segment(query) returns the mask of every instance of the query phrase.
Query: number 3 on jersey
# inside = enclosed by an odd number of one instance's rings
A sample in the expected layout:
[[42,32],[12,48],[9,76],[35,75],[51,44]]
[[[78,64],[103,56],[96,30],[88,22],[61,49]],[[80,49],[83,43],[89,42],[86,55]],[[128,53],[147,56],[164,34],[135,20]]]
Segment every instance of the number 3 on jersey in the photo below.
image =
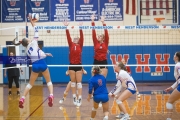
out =
[[28,54],[31,55],[31,53],[33,50],[33,48],[31,46],[28,51]]

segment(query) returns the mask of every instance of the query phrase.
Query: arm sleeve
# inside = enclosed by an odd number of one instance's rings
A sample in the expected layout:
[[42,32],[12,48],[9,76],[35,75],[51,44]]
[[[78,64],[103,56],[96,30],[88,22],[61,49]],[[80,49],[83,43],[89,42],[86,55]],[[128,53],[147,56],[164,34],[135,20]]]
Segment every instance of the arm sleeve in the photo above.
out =
[[38,31],[38,27],[36,26],[33,27],[34,31],[34,36],[35,38],[39,37]]
[[82,29],[80,29],[79,33],[80,31],[80,39],[79,42],[82,49],[83,46],[84,38]]
[[[94,46],[98,41],[96,36],[96,32],[95,29],[92,29],[92,35]],[[95,26],[95,24],[96,23],[92,22],[92,26]]]
[[92,94],[93,86],[92,81],[91,83],[91,78],[89,81],[89,94]]
[[[104,41],[108,47],[109,41],[109,37],[108,30],[106,29],[104,29],[104,33],[105,37]],[[106,24],[103,24],[103,26],[106,26]]]
[[121,91],[122,87],[122,85],[120,81],[118,79],[118,81],[114,88],[111,92],[112,94],[116,95]]
[[66,29],[66,35],[69,46],[71,46],[72,42],[69,31],[70,30]]
[[177,80],[171,87],[174,89],[178,86]]
[[180,68],[177,68],[177,71],[179,75],[180,73]]

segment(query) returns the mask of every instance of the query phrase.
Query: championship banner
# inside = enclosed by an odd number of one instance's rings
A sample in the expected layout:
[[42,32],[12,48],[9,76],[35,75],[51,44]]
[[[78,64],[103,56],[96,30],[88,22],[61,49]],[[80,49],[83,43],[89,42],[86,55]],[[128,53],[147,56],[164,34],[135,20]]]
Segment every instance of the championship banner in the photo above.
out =
[[39,22],[46,22],[50,20],[49,15],[50,17],[49,10],[49,0],[27,0],[26,4],[27,2],[27,14],[32,13],[38,13],[39,15]]
[[2,0],[2,22],[24,22],[25,20],[25,0]]
[[74,0],[49,0],[51,1],[50,5],[51,3],[51,21],[57,21],[55,22],[60,21],[58,22],[67,21],[74,21]]
[[99,10],[98,12],[98,0],[75,0],[75,21],[91,21],[91,15],[94,14],[95,16],[95,20],[96,22],[99,18],[98,17]]
[[123,0],[100,0],[100,14],[101,16],[105,16],[105,21],[123,21]]

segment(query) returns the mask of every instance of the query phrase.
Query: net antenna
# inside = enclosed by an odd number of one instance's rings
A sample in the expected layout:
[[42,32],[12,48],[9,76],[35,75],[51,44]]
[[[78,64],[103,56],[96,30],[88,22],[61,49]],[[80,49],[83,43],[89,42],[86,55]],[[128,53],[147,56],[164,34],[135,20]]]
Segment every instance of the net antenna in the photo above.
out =
[[151,17],[151,21],[154,21],[155,24],[159,26],[163,25],[162,24],[162,20],[166,20],[166,9],[151,9],[150,12]]

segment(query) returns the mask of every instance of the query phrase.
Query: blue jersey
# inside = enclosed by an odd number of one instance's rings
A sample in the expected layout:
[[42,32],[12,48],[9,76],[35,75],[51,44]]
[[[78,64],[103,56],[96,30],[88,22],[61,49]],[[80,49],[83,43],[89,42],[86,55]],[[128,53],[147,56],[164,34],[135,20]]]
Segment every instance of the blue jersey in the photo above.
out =
[[94,75],[89,81],[89,95],[90,93],[91,95],[94,88],[94,92],[93,95],[108,94],[108,91],[106,85],[106,79],[103,75],[97,74],[98,75]]

